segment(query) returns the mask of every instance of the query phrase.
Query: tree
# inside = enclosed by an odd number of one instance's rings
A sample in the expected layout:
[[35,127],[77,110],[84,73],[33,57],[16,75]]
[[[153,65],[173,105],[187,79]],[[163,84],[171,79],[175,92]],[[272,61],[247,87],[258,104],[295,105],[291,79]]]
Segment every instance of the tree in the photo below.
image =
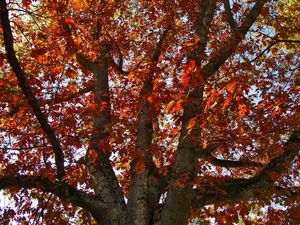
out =
[[[296,50],[299,45],[299,32],[296,15],[300,12],[297,4],[263,0],[236,1],[222,0],[182,1],[56,0],[33,1],[29,0],[0,0],[1,25],[0,98],[1,105],[0,130],[1,134],[0,175],[0,188],[14,200],[16,206],[4,209],[1,223],[8,224],[11,219],[23,223],[34,220],[36,224],[73,224],[182,225],[196,217],[204,221],[203,216],[214,216],[218,224],[231,224],[240,220],[238,216],[246,215],[254,204],[266,204],[273,199],[281,199],[287,207],[285,213],[280,214],[270,205],[271,215],[278,221],[294,224],[300,220],[296,213],[299,208],[299,164],[298,156],[300,143],[299,116],[299,54]],[[206,205],[223,206],[222,214],[208,209]],[[273,219],[268,217],[263,224]]]

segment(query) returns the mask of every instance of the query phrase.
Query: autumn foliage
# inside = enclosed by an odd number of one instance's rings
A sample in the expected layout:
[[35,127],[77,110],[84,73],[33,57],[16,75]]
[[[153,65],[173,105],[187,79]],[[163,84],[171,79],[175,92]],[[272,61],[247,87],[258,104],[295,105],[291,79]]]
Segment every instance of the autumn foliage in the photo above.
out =
[[300,85],[299,54],[300,35],[299,26],[300,7],[296,0],[244,0],[202,0],[198,1],[180,0],[131,0],[0,0],[0,191],[0,202],[9,197],[9,205],[0,204],[0,224],[10,224],[14,221],[21,224],[182,225],[194,220],[207,224],[214,220],[217,224],[299,224],[300,163],[299,158],[300,141],[299,94]]

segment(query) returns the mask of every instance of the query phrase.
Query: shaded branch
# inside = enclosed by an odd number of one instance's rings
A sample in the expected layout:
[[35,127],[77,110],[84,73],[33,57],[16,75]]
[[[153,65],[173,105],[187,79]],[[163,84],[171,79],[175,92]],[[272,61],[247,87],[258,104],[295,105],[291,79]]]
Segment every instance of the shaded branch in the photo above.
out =
[[168,33],[171,29],[172,28],[172,24],[169,24],[165,30],[162,34],[162,35],[156,46],[156,47],[151,57],[152,62],[157,63],[160,55],[161,55],[162,51],[162,49],[161,49],[164,42],[166,38]]
[[223,2],[225,10],[225,15],[228,23],[232,31],[235,32],[236,30],[237,25],[234,19],[230,5],[230,1],[228,0],[223,0]]
[[300,40],[296,40],[280,39],[276,39],[269,36],[269,39],[270,37],[273,41],[274,40],[270,45],[263,50],[263,51],[250,61],[251,64],[253,62],[262,56],[263,54],[264,56],[264,53],[271,49],[274,45],[281,42],[292,43],[300,43]]
[[278,43],[278,41],[275,41],[273,42],[267,47],[258,55],[249,62],[251,63],[253,62],[262,56],[263,54],[264,56],[264,53],[271,49],[274,45]]
[[82,192],[77,190],[71,186],[63,182],[59,182],[57,183],[53,182],[46,178],[37,176],[23,176],[19,175],[21,176],[16,176],[12,177],[8,176],[0,178],[0,190],[5,189],[12,187],[15,187],[29,189],[37,189],[45,192],[54,194],[62,200],[71,203],[84,209],[96,215],[100,211],[105,209],[105,205],[100,201],[95,199],[95,197],[91,195],[88,195]]
[[199,66],[200,68],[202,59],[204,57],[205,49],[208,41],[208,37],[209,31],[216,7],[216,0],[205,0],[200,2],[199,10],[199,14],[197,19],[196,30],[196,34],[199,36],[200,40],[197,44],[191,55],[188,57],[195,60],[198,67]]
[[208,161],[212,164],[216,166],[224,167],[229,168],[233,168],[250,167],[258,167],[262,166],[262,164],[255,162],[246,160],[242,160],[236,161],[238,160],[233,160],[219,159],[210,154],[207,154],[202,158]]
[[263,197],[259,194],[265,191],[275,190],[281,190],[282,188],[275,185],[276,180],[289,168],[292,161],[295,157],[299,155],[300,145],[300,129],[296,129],[293,133],[289,139],[284,146],[284,153],[281,155],[276,157],[270,161],[268,165],[254,176],[248,179],[237,179],[237,180],[217,185],[211,184],[213,185],[200,186],[198,190],[194,190],[193,204],[193,208],[202,207],[205,205],[212,204],[219,201],[238,202],[244,200],[249,200]]
[[88,69],[94,76],[94,93],[95,103],[99,106],[95,113],[94,118],[93,132],[90,141],[87,158],[88,160],[88,166],[91,177],[92,184],[96,195],[106,203],[107,207],[111,209],[105,217],[107,221],[103,224],[124,224],[125,202],[116,176],[109,159],[111,152],[109,141],[111,122],[111,110],[108,75],[109,77],[109,67],[111,63],[111,58],[110,47],[107,45],[103,45],[98,58],[95,62],[86,61],[84,58],[79,58],[80,62],[84,64],[86,69]]
[[[190,181],[194,179],[195,174],[197,157],[198,157],[197,151],[199,148],[199,142],[197,141],[201,132],[200,124],[196,122],[196,126],[190,131],[187,130],[188,124],[191,119],[197,117],[203,110],[202,104],[203,96],[203,86],[195,75],[189,82],[199,84],[189,92],[189,93],[184,106],[184,112],[182,118],[182,125],[181,132],[177,149],[175,163],[171,166],[173,167],[174,175],[171,179],[165,205],[164,205],[162,213],[161,224],[171,224],[176,225],[187,223],[191,204],[192,194],[192,186]],[[205,50],[208,40],[209,29],[216,9],[216,0],[205,0],[200,2],[199,9],[199,13],[196,26],[196,33],[200,40],[189,55],[188,58],[196,61],[196,65],[200,67],[205,54]]]
[[[152,143],[153,135],[153,124],[151,110],[151,104],[147,98],[152,96],[153,86],[153,76],[156,70],[156,65],[162,52],[162,46],[171,27],[170,24],[163,33],[151,57],[152,63],[149,74],[147,74],[140,92],[138,107],[138,121],[137,130],[136,151],[136,155],[131,164],[131,187],[128,196],[127,213],[126,224],[134,225],[149,224],[154,211],[159,199],[162,189],[158,170],[152,159],[152,155],[149,148]],[[145,167],[142,171],[136,171],[137,163]]]
[[219,54],[211,58],[209,62],[203,67],[202,72],[203,77],[207,79],[208,78],[218,70],[225,62],[235,51],[240,42],[241,42],[246,34],[250,28],[254,23],[260,14],[261,11],[264,5],[268,0],[257,0],[255,4],[248,14],[247,14],[242,23],[240,27],[237,28],[232,37],[229,38],[226,42],[223,47],[220,48],[219,53]]
[[116,45],[117,50],[119,59],[119,64],[117,65],[118,71],[120,71],[125,72],[123,71],[124,61],[124,57],[119,46],[120,45]]
[[55,154],[55,160],[57,171],[57,179],[62,180],[65,174],[64,167],[64,158],[63,151],[57,138],[54,131],[48,123],[46,117],[43,113],[40,107],[37,99],[32,92],[31,88],[30,88],[26,78],[26,74],[21,67],[17,58],[13,47],[14,43],[12,32],[10,24],[7,6],[5,0],[0,0],[0,13],[1,23],[3,31],[4,41],[6,52],[7,59],[11,66],[13,71],[17,78],[20,87],[35,115],[40,124],[42,129],[45,133],[52,147]]
[[247,160],[236,160],[220,159],[216,158],[213,154],[213,152],[217,149],[219,145],[216,143],[212,143],[214,144],[209,145],[204,149],[199,152],[199,156],[202,160],[203,159],[216,166],[224,167],[229,168],[251,167],[261,167],[262,165],[263,164]]
[[[94,61],[89,60],[75,48],[75,55],[76,53],[78,63],[85,69],[94,75],[94,87],[93,87],[95,102],[98,106],[98,110],[95,111],[94,119],[93,132],[90,141],[87,157],[88,166],[91,177],[91,182],[96,195],[105,202],[107,207],[111,209],[101,220],[105,224],[124,224],[125,203],[120,186],[109,159],[111,153],[109,141],[111,122],[111,117],[110,112],[111,108],[108,78],[109,74],[109,66],[114,66],[114,68],[118,68],[113,61],[111,54],[111,45],[103,44],[100,49],[98,58]],[[66,21],[62,21],[62,27],[69,37],[69,41],[74,47],[75,45],[72,39],[72,32]],[[98,25],[97,29],[101,29],[100,21],[96,24]]]

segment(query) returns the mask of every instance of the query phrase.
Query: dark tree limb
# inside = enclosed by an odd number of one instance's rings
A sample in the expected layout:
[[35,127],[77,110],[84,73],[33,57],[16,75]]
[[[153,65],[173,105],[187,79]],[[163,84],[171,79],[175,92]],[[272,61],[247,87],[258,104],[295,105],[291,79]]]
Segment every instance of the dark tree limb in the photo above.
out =
[[[110,46],[106,45],[103,45],[98,59],[94,62],[88,61],[83,55],[78,54],[77,59],[81,66],[92,73],[94,76],[94,85],[93,89],[95,97],[95,103],[99,106],[94,116],[94,120],[93,131],[87,155],[92,183],[97,197],[107,204],[107,207],[111,209],[106,216],[108,218],[106,223],[119,225],[124,224],[125,214],[125,202],[116,176],[114,172],[109,158],[111,153],[109,143],[109,139],[111,123],[111,119],[110,110],[111,110],[110,97],[108,79],[109,72],[108,70],[111,63],[112,62],[110,50]],[[96,152],[96,159],[94,156],[93,152]]]
[[[274,192],[279,191],[285,188],[276,185],[276,180],[283,175],[285,171],[289,168],[291,163],[295,157],[299,155],[300,145],[300,129],[296,129],[293,133],[289,139],[284,146],[284,153],[276,157],[269,162],[267,166],[251,178],[247,179],[239,179],[221,184],[213,184],[209,185],[201,186],[196,190],[194,190],[193,197],[193,202],[192,206],[195,208],[202,207],[209,204],[213,204],[217,202],[239,202],[245,200],[251,200],[264,197],[262,196],[267,194],[263,191],[268,191],[273,190]],[[294,191],[289,191],[290,194]]]
[[[119,225],[124,224],[125,216],[125,203],[120,186],[109,159],[111,152],[109,144],[109,139],[111,128],[111,120],[110,109],[111,111],[110,97],[108,80],[109,72],[109,67],[111,66],[118,69],[119,67],[115,65],[111,55],[111,45],[102,44],[98,57],[95,61],[91,61],[84,56],[75,46],[74,50],[77,58],[77,62],[86,70],[90,72],[94,75],[94,87],[93,87],[95,102],[98,106],[94,116],[93,132],[90,141],[89,148],[87,154],[87,160],[89,171],[91,175],[91,180],[96,196],[104,202],[105,202],[107,207],[111,209],[106,216],[102,218],[102,224],[114,224]],[[72,32],[69,26],[62,20],[62,27],[69,37],[69,41],[74,47],[75,45],[72,39]],[[98,29],[101,29],[100,21],[98,21]],[[122,73],[124,71],[118,71]]]
[[14,45],[14,41],[10,24],[7,6],[5,0],[0,0],[0,13],[1,23],[3,31],[3,35],[6,52],[7,59],[11,66],[13,71],[17,78],[20,87],[27,100],[35,115],[40,124],[42,129],[45,133],[52,147],[55,154],[55,160],[57,172],[57,179],[62,180],[65,174],[64,167],[64,156],[63,151],[54,131],[48,123],[46,116],[43,113],[40,107],[37,99],[33,93],[28,83],[25,73],[21,67],[15,53],[13,45]]
[[89,92],[92,92],[94,90],[94,86],[93,85],[89,85],[91,86],[88,86],[84,88],[79,89],[76,93],[73,93],[69,95],[63,96],[64,95],[59,95],[57,96],[53,99],[46,100],[46,103],[52,103],[56,104],[66,102],[78,97]]
[[200,2],[199,11],[199,15],[197,19],[196,28],[196,33],[200,39],[200,40],[195,47],[189,57],[190,59],[194,59],[196,61],[196,65],[200,67],[205,54],[205,49],[207,45],[208,40],[209,28],[211,27],[211,23],[213,18],[216,7],[216,0],[205,0]]
[[255,61],[262,56],[268,51],[276,44],[281,43],[279,42],[294,43],[300,43],[300,40],[296,40],[282,39],[277,39],[269,37],[273,40],[275,40],[270,44],[268,45],[270,46],[268,46],[260,53],[250,61],[251,63]]
[[225,15],[228,23],[232,31],[235,32],[237,27],[236,21],[234,19],[230,5],[230,1],[228,0],[223,0],[223,2],[225,10]]
[[0,178],[0,190],[5,189],[12,187],[22,188],[29,189],[37,189],[48,193],[52,193],[62,200],[66,202],[71,203],[88,211],[97,219],[104,212],[108,210],[103,202],[100,201],[93,196],[92,195],[88,195],[82,192],[77,190],[64,182],[54,182],[46,178],[37,176],[24,176],[21,175],[17,176],[8,176]]
[[208,78],[216,72],[235,51],[237,47],[256,20],[260,14],[261,11],[264,5],[269,0],[257,0],[255,4],[252,9],[248,13],[242,22],[242,24],[237,28],[232,37],[229,38],[226,42],[223,47],[220,48],[219,53],[218,55],[211,58],[209,62],[202,68],[202,72],[201,73],[206,80]]
[[216,166],[218,166],[228,168],[232,168],[251,167],[260,167],[263,165],[260,163],[255,162],[253,161],[247,160],[241,159],[243,160],[236,160],[220,159],[215,156],[214,156],[213,152],[217,149],[219,145],[217,143],[213,143],[209,145],[206,148],[199,152],[199,158],[203,159]]
[[234,168],[251,167],[261,167],[262,165],[263,164],[247,160],[235,160],[219,159],[215,157],[211,154],[202,154],[200,157],[205,160],[214,165],[217,166],[228,168]]
[[[127,216],[126,225],[148,225],[154,212],[156,206],[157,206],[162,189],[160,182],[160,175],[153,161],[151,152],[149,148],[152,143],[153,135],[153,124],[151,112],[151,105],[147,98],[152,96],[153,86],[153,75],[155,72],[156,65],[162,52],[162,46],[171,27],[170,24],[163,33],[151,56],[152,65],[151,66],[150,72],[145,79],[140,94],[138,106],[138,122],[137,129],[136,154],[140,157],[136,157],[131,164],[131,177],[132,175],[131,187],[129,191],[127,209]],[[144,168],[144,171],[136,171],[137,164],[143,164]]]
[[279,42],[275,41],[273,42],[260,53],[254,58],[250,61],[251,63],[255,61],[262,56],[276,44]]
[[[165,204],[162,211],[161,225],[168,224],[179,225],[187,223],[189,215],[190,207],[192,196],[192,188],[191,181],[195,178],[196,163],[198,155],[199,143],[198,139],[201,131],[199,121],[192,130],[187,130],[188,123],[193,118],[195,119],[203,110],[202,104],[203,96],[203,85],[199,83],[199,80],[192,80],[189,82],[199,84],[190,91],[185,104],[182,119],[182,124],[181,133],[177,149],[175,162],[173,166],[173,172],[174,176],[172,177],[168,188],[168,192]],[[196,32],[200,39],[188,58],[196,61],[196,65],[200,67],[205,54],[205,50],[208,40],[209,28],[213,18],[216,7],[216,0],[203,0],[199,6],[199,15],[197,19]]]

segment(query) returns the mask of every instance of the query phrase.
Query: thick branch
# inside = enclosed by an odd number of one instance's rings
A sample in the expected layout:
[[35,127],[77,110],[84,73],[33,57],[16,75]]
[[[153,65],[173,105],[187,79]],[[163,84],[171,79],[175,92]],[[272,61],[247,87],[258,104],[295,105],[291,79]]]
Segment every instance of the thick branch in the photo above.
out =
[[213,155],[213,152],[217,149],[218,145],[219,144],[213,144],[208,146],[199,153],[199,157],[204,160],[205,160],[214,165],[217,166],[229,168],[233,168],[250,167],[261,167],[262,165],[261,163],[253,162],[255,161],[243,160],[233,160],[223,159],[219,159]]
[[201,66],[201,62],[204,56],[205,50],[208,40],[209,29],[213,18],[216,7],[216,0],[205,0],[200,2],[199,11],[199,15],[197,19],[196,30],[196,34],[199,36],[200,40],[197,44],[195,48],[189,58],[196,60],[196,62],[197,66]]
[[88,154],[89,168],[92,179],[93,187],[97,196],[106,203],[107,207],[111,209],[106,216],[108,222],[103,223],[120,225],[124,223],[125,203],[119,184],[109,159],[110,155],[109,137],[110,133],[111,122],[110,107],[111,109],[110,99],[108,79],[109,71],[108,71],[111,60],[109,45],[103,45],[97,61],[91,62],[82,57],[78,57],[79,62],[85,68],[94,74],[94,88],[95,102],[98,106],[94,116],[94,123],[92,136],[90,142],[88,153],[96,152],[96,160],[93,156],[94,154]]
[[153,63],[157,63],[160,55],[161,55],[162,51],[162,46],[166,38],[169,31],[171,30],[172,26],[173,25],[169,24],[163,33],[158,43],[157,44],[151,57],[151,59]]
[[[147,75],[140,93],[138,108],[139,115],[138,116],[137,136],[136,147],[136,153],[140,156],[133,160],[131,167],[132,167],[131,172],[132,178],[131,187],[129,191],[127,209],[127,219],[126,224],[131,225],[148,225],[155,208],[158,203],[161,192],[159,173],[152,159],[152,155],[149,148],[152,142],[153,134],[153,125],[150,104],[147,97],[151,97],[153,89],[153,76],[157,62],[162,51],[162,46],[169,30],[172,28],[169,25],[163,33],[151,57],[152,63],[150,73]],[[145,167],[144,171],[139,172],[135,170],[136,163],[143,163]]]
[[48,193],[52,193],[58,197],[63,201],[71,203],[84,209],[90,212],[94,215],[103,214],[102,210],[107,210],[102,202],[96,200],[93,196],[89,195],[77,190],[71,186],[63,182],[55,183],[46,178],[37,176],[17,176],[13,177],[4,177],[0,178],[0,190],[5,189],[11,187],[15,187],[29,189],[38,189]]
[[[94,76],[94,92],[95,102],[98,106],[94,116],[94,120],[93,131],[88,151],[88,163],[90,164],[88,167],[91,174],[91,178],[95,192],[98,198],[105,202],[107,207],[111,209],[106,216],[102,218],[102,224],[114,224],[119,225],[124,224],[125,214],[125,202],[117,179],[109,159],[110,155],[109,137],[110,133],[111,121],[110,109],[111,109],[108,79],[109,73],[109,66],[115,66],[114,62],[111,56],[111,50],[109,45],[103,44],[98,57],[94,62],[89,60],[75,48],[78,63],[85,69],[91,72]],[[69,36],[69,42],[71,42],[73,46],[77,46],[73,43],[72,36],[72,32],[69,26],[63,21],[61,21],[62,27]],[[101,29],[101,24],[99,23],[97,29]],[[94,157],[94,150],[96,153],[96,160]]]
[[240,27],[238,27],[232,37],[229,38],[223,47],[219,50],[219,54],[213,57],[209,62],[209,63],[204,66],[202,70],[202,74],[206,79],[216,72],[224,63],[235,51],[240,42],[241,42],[248,31],[260,14],[261,11],[264,5],[268,0],[257,0],[256,3],[247,15],[243,21]]
[[299,153],[300,147],[300,128],[299,130],[294,131],[290,138],[285,145],[283,154],[272,159],[268,165],[262,170],[254,176],[248,179],[239,179],[235,181],[230,182],[218,185],[208,186],[201,186],[198,190],[194,190],[193,206],[194,208],[201,207],[205,205],[212,204],[219,201],[238,202],[244,200],[249,200],[263,197],[259,193],[270,190],[274,191],[283,189],[275,185],[276,179],[282,175],[289,168],[292,161]]
[[242,160],[236,161],[238,160],[233,160],[219,159],[210,154],[207,154],[202,158],[208,161],[212,164],[216,166],[224,167],[228,168],[232,168],[253,167],[258,167],[263,166],[259,163],[254,162],[252,161],[246,160]]
[[[192,186],[190,181],[194,179],[195,173],[197,154],[199,147],[199,142],[197,141],[200,135],[200,126],[199,122],[191,131],[187,130],[188,123],[193,118],[195,119],[202,111],[203,87],[199,82],[199,80],[192,80],[189,82],[198,84],[189,94],[184,107],[184,113],[182,117],[182,125],[181,134],[177,148],[175,164],[173,166],[174,172],[174,176],[171,180],[165,205],[162,212],[161,224],[166,224],[181,225],[187,223],[189,215],[190,207],[192,196]],[[193,51],[189,56],[190,59],[194,59],[199,68],[205,53],[205,49],[208,41],[209,28],[213,18],[216,7],[216,0],[203,0],[199,6],[199,15],[197,19],[196,30],[196,34],[199,36],[200,40]]]
[[225,11],[226,18],[228,23],[231,28],[232,31],[235,32],[237,25],[233,17],[233,16],[230,5],[230,1],[228,0],[223,0]]
[[64,170],[64,157],[62,149],[53,129],[49,125],[46,117],[42,112],[37,99],[32,92],[31,88],[30,88],[26,78],[26,74],[21,67],[15,53],[13,45],[13,39],[12,30],[10,24],[8,12],[6,2],[5,0],[0,0],[0,10],[1,24],[3,29],[3,33],[7,59],[11,66],[13,71],[17,77],[18,82],[21,89],[33,111],[35,115],[47,137],[52,147],[55,154],[55,161],[57,169],[57,179],[62,180],[65,173]]

